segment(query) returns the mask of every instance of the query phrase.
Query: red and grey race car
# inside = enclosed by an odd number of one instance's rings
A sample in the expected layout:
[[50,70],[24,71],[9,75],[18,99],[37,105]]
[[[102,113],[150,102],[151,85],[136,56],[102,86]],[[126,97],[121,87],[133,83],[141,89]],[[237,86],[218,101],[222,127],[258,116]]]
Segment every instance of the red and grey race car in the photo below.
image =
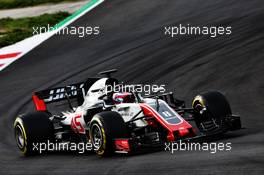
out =
[[[193,100],[191,108],[185,108],[185,103],[181,100],[175,99],[172,93],[165,93],[161,94],[159,89],[155,91],[153,95],[146,96],[136,91],[133,85],[122,86],[122,88],[116,88],[118,81],[109,75],[117,70],[111,70],[100,73],[107,75],[107,78],[88,78],[87,81],[74,84],[65,87],[61,87],[35,92],[32,97],[36,108],[35,112],[24,114],[17,117],[14,123],[14,129],[16,141],[19,149],[25,155],[29,155],[36,154],[38,150],[34,150],[33,145],[37,143],[42,143],[47,141],[65,143],[90,143],[97,154],[101,156],[110,155],[116,152],[129,153],[146,148],[161,147],[166,142],[171,142],[224,133],[230,131],[241,129],[240,117],[232,115],[230,106],[226,98],[220,92],[214,91],[206,92],[196,96]],[[68,109],[61,112],[59,109],[66,101],[68,105]]]

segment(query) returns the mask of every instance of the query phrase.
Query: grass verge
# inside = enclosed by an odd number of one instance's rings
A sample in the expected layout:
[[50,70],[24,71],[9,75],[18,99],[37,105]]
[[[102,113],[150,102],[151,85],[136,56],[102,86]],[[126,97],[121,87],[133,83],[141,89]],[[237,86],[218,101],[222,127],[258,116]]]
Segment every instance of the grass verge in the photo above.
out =
[[29,37],[33,35],[33,27],[44,27],[49,26],[47,25],[53,26],[64,19],[70,15],[69,13],[65,12],[57,12],[59,13],[49,14],[44,14],[36,17],[32,17],[15,19],[8,18],[0,19],[0,48],[6,46],[10,45]]
[[71,2],[76,1],[78,0],[0,0],[0,9],[5,9],[18,8],[31,6],[35,6],[40,4],[51,3],[67,2]]

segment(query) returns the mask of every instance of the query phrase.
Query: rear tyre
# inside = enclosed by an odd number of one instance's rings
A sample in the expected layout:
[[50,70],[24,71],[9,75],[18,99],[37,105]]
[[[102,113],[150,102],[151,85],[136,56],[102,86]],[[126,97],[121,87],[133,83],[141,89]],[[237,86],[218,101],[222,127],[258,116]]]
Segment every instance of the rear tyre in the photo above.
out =
[[90,123],[90,138],[96,153],[100,156],[107,156],[113,154],[115,150],[114,139],[119,138],[123,138],[127,137],[126,126],[124,121],[122,117],[119,113],[111,111],[107,111],[96,114],[93,118]]
[[39,150],[33,145],[37,146],[35,145],[42,143],[47,143],[48,140],[53,141],[54,135],[54,129],[53,124],[49,119],[50,115],[48,113],[44,112],[33,112],[35,113],[30,113],[23,115],[17,117],[14,122],[14,132],[17,145],[19,149],[23,155],[28,156],[33,155],[39,153]]
[[201,132],[208,135],[209,134],[223,133],[227,131],[226,124],[225,125],[226,118],[232,114],[231,109],[229,103],[223,94],[217,91],[210,91],[196,96],[193,101],[192,106],[196,113],[194,117],[197,126],[200,131]]

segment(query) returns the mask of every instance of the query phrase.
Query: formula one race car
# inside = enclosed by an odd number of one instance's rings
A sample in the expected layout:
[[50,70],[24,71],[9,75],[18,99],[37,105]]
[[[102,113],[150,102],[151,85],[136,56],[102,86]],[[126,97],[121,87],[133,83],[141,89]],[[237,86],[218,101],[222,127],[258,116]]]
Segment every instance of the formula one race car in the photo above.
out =
[[[123,153],[130,153],[145,148],[150,148],[164,146],[164,142],[171,142],[224,133],[228,131],[233,131],[241,128],[240,117],[232,115],[230,106],[226,98],[219,92],[213,91],[202,93],[194,98],[191,108],[185,108],[185,103],[181,100],[175,99],[172,93],[161,93],[159,88],[151,95],[146,96],[136,91],[135,85],[120,86],[117,90],[118,81],[109,75],[117,70],[111,70],[100,73],[106,75],[108,78],[88,78],[87,81],[62,87],[35,92],[32,97],[37,111],[19,116],[15,119],[14,126],[15,137],[19,149],[25,155],[30,155],[38,153],[33,148],[34,143],[40,143],[48,141],[53,142],[68,143],[72,142],[77,143],[91,143],[94,151],[101,156],[109,155],[116,152]],[[57,111],[62,102],[68,104],[67,110],[62,111]],[[51,112],[51,108],[47,108],[47,105],[58,104],[53,106],[55,112]]]

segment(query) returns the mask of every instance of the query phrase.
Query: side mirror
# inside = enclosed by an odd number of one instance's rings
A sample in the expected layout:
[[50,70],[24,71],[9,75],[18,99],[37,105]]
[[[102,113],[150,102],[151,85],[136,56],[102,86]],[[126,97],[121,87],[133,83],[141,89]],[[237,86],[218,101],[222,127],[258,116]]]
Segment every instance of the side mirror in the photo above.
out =
[[153,93],[157,94],[157,93],[161,92],[165,92],[167,90],[163,87],[161,87],[153,89]]

